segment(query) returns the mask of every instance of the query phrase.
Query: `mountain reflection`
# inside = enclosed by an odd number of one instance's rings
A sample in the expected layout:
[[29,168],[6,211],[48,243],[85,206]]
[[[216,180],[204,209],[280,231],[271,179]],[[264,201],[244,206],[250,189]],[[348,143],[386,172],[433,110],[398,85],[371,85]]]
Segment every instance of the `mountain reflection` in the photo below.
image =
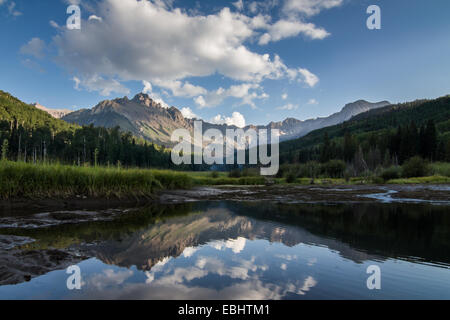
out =
[[238,253],[245,247],[246,240],[264,239],[291,247],[302,243],[326,247],[337,252],[344,258],[360,263],[366,260],[392,258],[419,259],[432,262],[449,263],[450,242],[448,236],[450,228],[450,220],[442,207],[397,205],[356,205],[330,206],[304,205],[286,206],[280,205],[264,206],[249,204],[225,203],[195,204],[185,216],[174,217],[148,226],[130,234],[124,233],[117,239],[106,239],[93,245],[81,246],[89,256],[95,256],[106,263],[126,267],[135,265],[138,269],[147,271],[166,257],[188,256],[199,246],[209,243],[214,248],[231,248],[233,252]]
[[[226,202],[205,202],[177,205],[156,205],[129,211],[111,221],[98,221],[64,224],[42,228],[14,230],[14,236],[36,239],[35,243],[25,243],[20,249],[44,251],[56,248],[63,250],[76,250],[85,258],[94,258],[106,265],[100,272],[91,273],[86,277],[83,298],[117,298],[162,299],[167,298],[216,299],[270,299],[297,298],[309,295],[314,288],[316,297],[320,297],[321,291],[319,284],[324,281],[323,269],[327,268],[327,281],[337,282],[342,273],[340,264],[345,260],[357,266],[373,260],[381,262],[397,259],[418,263],[427,262],[447,268],[450,261],[450,219],[447,214],[448,207],[441,206],[410,204],[350,204],[328,205],[298,204],[294,205]],[[364,269],[360,276],[366,277]]]

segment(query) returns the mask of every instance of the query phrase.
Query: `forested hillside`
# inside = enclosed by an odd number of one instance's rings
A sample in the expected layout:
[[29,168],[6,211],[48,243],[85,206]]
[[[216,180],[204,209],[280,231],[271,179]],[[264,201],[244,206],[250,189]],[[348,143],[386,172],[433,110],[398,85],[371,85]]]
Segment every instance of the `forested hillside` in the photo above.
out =
[[47,113],[23,102],[7,93],[0,91],[0,140],[2,157],[11,160],[18,160],[30,162],[55,161],[71,164],[84,165],[88,164],[93,165],[115,165],[149,167],[170,167],[170,154],[160,147],[137,138],[128,133],[122,133],[118,127],[109,129],[90,126],[82,127],[54,118]]
[[370,167],[375,167],[383,163],[401,164],[406,160],[414,156],[420,156],[431,161],[450,161],[450,95],[433,100],[424,100],[394,105],[374,110],[355,116],[350,120],[341,124],[317,130],[304,137],[299,139],[281,143],[280,149],[281,155],[281,163],[302,163],[310,161],[326,162],[332,159],[338,159],[353,163],[357,158],[361,158]]

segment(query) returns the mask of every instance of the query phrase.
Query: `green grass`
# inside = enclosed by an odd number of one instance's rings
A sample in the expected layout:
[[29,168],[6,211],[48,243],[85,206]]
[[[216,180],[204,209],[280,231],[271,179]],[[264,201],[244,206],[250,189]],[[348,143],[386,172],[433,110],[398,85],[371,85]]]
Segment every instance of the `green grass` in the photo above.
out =
[[[257,176],[247,176],[236,178],[230,178],[226,172],[219,172],[215,174],[211,172],[182,172],[166,170],[132,169],[127,169],[99,167],[82,167],[53,164],[29,164],[21,162],[0,161],[0,199],[4,200],[15,199],[61,199],[84,198],[113,198],[117,199],[144,198],[152,198],[157,191],[169,189],[184,189],[196,186],[243,185],[264,185],[267,181],[267,177]],[[448,172],[450,164],[446,163],[434,163],[431,170],[436,174],[430,177],[394,179],[387,181],[388,184],[439,184],[450,183]],[[314,179],[314,185],[340,185],[375,184],[374,180],[370,177],[358,177],[347,180],[343,179],[320,178]],[[290,184],[299,185],[311,185],[311,178],[298,178]],[[270,179],[276,184],[288,184],[285,178]]]
[[70,198],[79,197],[102,198],[133,198],[151,197],[156,191],[161,189],[184,188],[190,187],[190,179],[186,174],[174,172],[153,170],[108,168],[100,167],[81,167],[53,164],[49,165],[41,164],[34,165],[18,162],[0,161],[0,199],[28,198],[32,199],[51,198]]
[[450,177],[435,175],[436,176],[423,177],[411,178],[407,178],[395,179],[387,181],[387,184],[446,184],[450,183]]
[[446,177],[450,177],[450,163],[448,162],[444,163],[442,162],[438,162],[430,165],[432,173],[435,175],[445,176]]

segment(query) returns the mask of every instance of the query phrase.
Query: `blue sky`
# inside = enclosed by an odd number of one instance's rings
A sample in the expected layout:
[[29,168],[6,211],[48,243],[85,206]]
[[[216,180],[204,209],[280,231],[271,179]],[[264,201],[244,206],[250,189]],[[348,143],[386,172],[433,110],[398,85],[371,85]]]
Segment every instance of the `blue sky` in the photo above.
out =
[[[176,0],[172,1],[101,0],[93,1],[61,0],[0,0],[0,88],[29,103],[36,102],[51,108],[91,108],[102,100],[125,96],[132,97],[143,90],[159,100],[209,121],[254,124],[263,124],[291,117],[303,119],[325,116],[338,111],[347,103],[358,100],[402,102],[422,98],[434,98],[450,93],[450,2],[445,0],[339,0],[209,1]],[[66,30],[66,9],[70,3],[81,5],[81,30]],[[366,8],[373,3],[381,7],[381,30],[368,30]]]

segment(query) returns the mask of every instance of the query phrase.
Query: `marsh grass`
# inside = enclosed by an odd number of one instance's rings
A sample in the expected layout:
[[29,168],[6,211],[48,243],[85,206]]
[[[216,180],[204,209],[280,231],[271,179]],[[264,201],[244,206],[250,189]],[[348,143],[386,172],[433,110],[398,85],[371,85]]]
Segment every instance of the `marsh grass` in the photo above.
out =
[[450,177],[450,163],[448,162],[438,162],[430,165],[432,173],[436,175],[448,177]]
[[0,198],[4,200],[18,198],[38,199],[43,198],[73,198],[78,197],[101,198],[132,198],[151,197],[158,190],[162,189],[185,188],[190,186],[190,179],[186,174],[166,171],[135,169],[125,169],[98,167],[81,167],[53,164],[30,164],[19,162],[0,161]]
[[[196,186],[243,185],[264,185],[268,182],[266,177],[250,175],[233,178],[225,172],[219,172],[213,175],[209,172],[184,172],[165,170],[135,169],[125,169],[113,167],[83,167],[54,164],[31,164],[20,162],[2,161],[0,163],[0,200],[21,199],[54,199],[93,198],[136,199],[147,198],[151,199],[157,191],[171,189],[184,189]],[[368,177],[356,177],[348,180],[341,178],[318,178],[313,180],[309,178],[298,178],[288,182],[286,178],[270,178],[273,184],[330,185],[374,184],[379,183]],[[393,184],[413,184],[450,183],[450,163],[434,163],[432,167],[433,176],[418,178],[390,179],[384,183]]]
[[445,176],[435,175],[436,176],[420,177],[412,178],[408,178],[394,179],[387,181],[387,184],[449,184],[450,182],[450,177]]

